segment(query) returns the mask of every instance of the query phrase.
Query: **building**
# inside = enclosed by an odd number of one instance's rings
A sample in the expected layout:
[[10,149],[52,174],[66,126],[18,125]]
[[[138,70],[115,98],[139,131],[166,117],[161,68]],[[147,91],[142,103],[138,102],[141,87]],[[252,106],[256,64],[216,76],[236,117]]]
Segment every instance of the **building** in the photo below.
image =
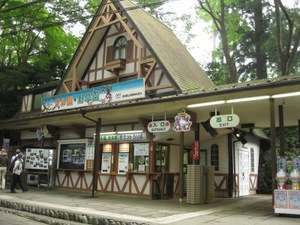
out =
[[[253,128],[270,127],[270,104],[274,106],[274,101],[269,101],[273,95],[298,90],[300,79],[295,78],[260,81],[216,87],[210,80],[170,29],[128,0],[117,1],[103,0],[77,50],[61,83],[54,88],[50,86],[28,94],[23,97],[22,111],[10,120],[0,122],[0,128],[5,138],[9,138],[24,149],[29,148],[54,149],[53,162],[56,187],[75,190],[109,192],[145,196],[150,198],[173,197],[184,192],[184,179],[185,165],[195,163],[214,166],[215,170],[215,190],[219,196],[241,196],[256,192],[261,141],[268,139]],[[212,116],[219,114],[233,115],[233,109],[240,121],[237,127],[231,128],[219,124],[223,129],[213,129],[209,123]],[[147,131],[150,124],[156,132]],[[290,106],[288,113],[294,113],[294,108]],[[192,156],[200,152],[200,163],[198,156]],[[286,107],[294,104],[287,101]]]

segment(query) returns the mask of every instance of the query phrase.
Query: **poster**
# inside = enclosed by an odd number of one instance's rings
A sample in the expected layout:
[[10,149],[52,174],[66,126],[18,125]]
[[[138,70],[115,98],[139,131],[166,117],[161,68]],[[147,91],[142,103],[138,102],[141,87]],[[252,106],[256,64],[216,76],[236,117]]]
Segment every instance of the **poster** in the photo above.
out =
[[52,160],[53,149],[46,149],[32,148],[28,148],[26,149],[25,162],[25,168],[28,169],[44,170],[48,170],[49,162],[50,161]]
[[288,198],[287,193],[289,193],[285,190],[275,190],[274,192],[275,204],[275,208],[288,208]]
[[116,102],[141,98],[145,98],[145,83],[143,77],[142,79],[138,79],[121,82],[113,84],[107,85],[86,89],[80,91],[58,95],[50,97],[46,97],[42,99],[42,112],[51,112],[55,111],[71,109],[88,106],[106,104]]
[[84,169],[85,155],[86,147],[86,143],[69,143],[71,144],[66,143],[62,143],[61,145],[60,143],[60,155],[59,168],[64,169]]
[[111,153],[109,152],[104,152],[102,153],[102,157],[101,172],[104,173],[110,173],[111,171]]
[[300,209],[300,191],[298,190],[289,190],[288,192],[289,208],[292,209]]
[[134,144],[134,156],[148,156],[149,154],[149,144],[147,143],[141,143],[139,144]]
[[118,162],[118,173],[121,174],[125,174],[129,171],[128,170],[129,154],[127,153],[119,153]]

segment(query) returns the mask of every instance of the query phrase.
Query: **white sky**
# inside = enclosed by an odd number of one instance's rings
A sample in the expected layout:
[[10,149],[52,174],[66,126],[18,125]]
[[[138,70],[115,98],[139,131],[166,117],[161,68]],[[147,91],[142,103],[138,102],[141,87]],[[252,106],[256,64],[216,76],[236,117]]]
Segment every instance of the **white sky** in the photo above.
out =
[[[171,12],[172,14],[165,16],[164,19],[172,23],[172,28],[174,32],[181,41],[185,44],[187,48],[195,59],[203,66],[210,62],[211,62],[211,54],[214,47],[214,42],[218,44],[218,40],[214,39],[213,34],[209,30],[209,24],[199,19],[196,15],[195,9],[198,4],[198,0],[170,0],[161,7],[163,12]],[[188,35],[185,30],[185,23],[177,18],[186,15],[188,15],[193,23],[192,28]],[[282,0],[283,4],[288,7],[296,7],[300,8],[300,0]],[[71,31],[73,33],[77,36],[81,36],[84,32],[84,26],[78,24],[72,28]],[[189,35],[193,37],[187,42]],[[269,0],[272,5],[274,0]]]

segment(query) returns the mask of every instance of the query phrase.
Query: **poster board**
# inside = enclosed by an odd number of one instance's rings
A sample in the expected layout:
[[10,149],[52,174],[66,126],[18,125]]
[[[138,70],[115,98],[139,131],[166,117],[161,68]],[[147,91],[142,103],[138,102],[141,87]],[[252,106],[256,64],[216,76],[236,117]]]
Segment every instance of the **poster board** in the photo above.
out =
[[86,150],[88,141],[87,139],[81,139],[77,140],[69,140],[59,141],[59,153],[58,168],[61,169],[81,169],[81,170],[85,169]]
[[53,149],[32,148],[27,148],[26,150],[25,161],[25,169],[42,170],[48,170],[49,164],[49,160],[52,159],[53,151]]
[[126,174],[128,171],[129,155],[129,153],[125,152],[121,152],[119,153],[118,162],[118,174]]

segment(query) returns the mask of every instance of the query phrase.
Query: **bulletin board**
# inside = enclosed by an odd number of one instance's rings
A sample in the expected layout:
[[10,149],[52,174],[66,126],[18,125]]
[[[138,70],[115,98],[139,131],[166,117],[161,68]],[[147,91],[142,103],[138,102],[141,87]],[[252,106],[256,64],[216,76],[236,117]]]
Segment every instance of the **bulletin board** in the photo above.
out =
[[32,148],[28,148],[26,149],[25,162],[25,169],[45,170],[48,170],[49,164],[49,158],[52,158],[53,150],[54,149],[50,149]]

